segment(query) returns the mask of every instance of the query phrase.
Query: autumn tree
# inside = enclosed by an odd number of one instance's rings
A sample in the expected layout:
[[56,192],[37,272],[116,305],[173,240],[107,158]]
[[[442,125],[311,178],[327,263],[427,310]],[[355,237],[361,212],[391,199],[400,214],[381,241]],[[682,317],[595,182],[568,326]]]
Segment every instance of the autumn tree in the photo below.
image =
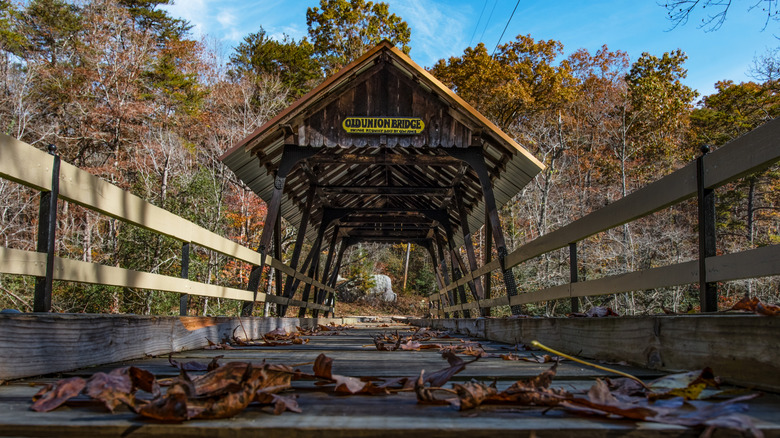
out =
[[[693,107],[693,100],[698,96],[697,92],[681,82],[687,77],[687,71],[684,66],[687,56],[680,49],[665,53],[660,58],[645,52],[633,63],[629,72],[626,76],[628,98],[627,119],[630,123],[626,137],[627,144],[620,144],[622,159],[629,158],[640,161],[642,172],[661,171],[665,173],[691,159],[696,151],[692,148],[687,150],[681,148],[689,122],[689,113]],[[647,176],[638,180],[644,182],[648,181]]]
[[408,54],[410,50],[409,44],[411,32],[406,22],[396,15],[389,13],[388,3],[359,0],[320,0],[320,7],[307,8],[306,19],[309,37],[313,45],[314,52],[322,67],[326,77],[331,75],[357,58],[385,38],[395,45],[400,45],[402,51]]

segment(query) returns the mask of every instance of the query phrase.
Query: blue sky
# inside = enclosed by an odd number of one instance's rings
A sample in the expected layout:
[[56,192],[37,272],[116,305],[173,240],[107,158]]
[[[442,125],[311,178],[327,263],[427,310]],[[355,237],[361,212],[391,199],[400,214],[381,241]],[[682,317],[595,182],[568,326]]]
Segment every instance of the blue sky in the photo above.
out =
[[[717,31],[708,32],[698,27],[697,22],[705,16],[699,11],[687,25],[671,29],[672,24],[666,18],[666,10],[654,0],[521,0],[501,42],[507,42],[519,34],[529,34],[535,39],[555,39],[563,42],[566,55],[584,47],[593,53],[605,43],[611,50],[622,50],[628,52],[633,62],[643,51],[659,56],[678,47],[687,53],[688,85],[705,95],[714,92],[714,82],[727,79],[739,82],[751,80],[747,74],[755,56],[763,54],[767,48],[780,46],[780,23],[773,21],[763,30],[764,16],[747,10],[755,1],[735,1],[723,26]],[[495,47],[517,0],[386,0],[392,12],[402,17],[412,29],[411,58],[424,67],[432,66],[438,59],[461,55],[464,49],[483,41],[489,49]],[[191,21],[195,37],[206,35],[220,42],[228,53],[247,35],[262,27],[272,36],[290,35],[297,40],[307,34],[305,15],[307,7],[319,6],[319,0],[175,0],[176,4],[166,7],[172,15]]]

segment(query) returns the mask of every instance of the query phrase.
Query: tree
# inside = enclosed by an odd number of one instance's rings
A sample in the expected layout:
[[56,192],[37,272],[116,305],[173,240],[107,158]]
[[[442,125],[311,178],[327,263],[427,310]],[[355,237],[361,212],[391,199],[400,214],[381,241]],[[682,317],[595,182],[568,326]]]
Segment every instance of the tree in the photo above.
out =
[[[731,81],[721,81],[716,84],[716,93],[705,97],[702,102],[702,107],[694,110],[691,116],[692,124],[691,141],[695,144],[704,144],[712,146],[719,146],[752,130],[764,123],[780,116],[780,97],[773,89],[777,82],[771,80],[761,84],[751,82],[736,84]],[[772,244],[772,228],[780,214],[773,199],[778,199],[780,183],[780,172],[776,166],[767,170],[746,177],[728,186],[727,190],[720,191],[718,198],[719,225],[722,232],[728,236],[726,245],[742,248],[746,245],[751,248],[756,244]]]
[[[706,17],[701,19],[701,23],[699,27],[712,31],[718,30],[723,24],[732,5],[732,0],[674,0],[664,3],[662,6],[667,9],[667,16],[675,28],[680,25],[686,25],[693,11],[700,9],[703,11],[709,7]],[[765,15],[764,28],[766,28],[770,20],[780,20],[780,11],[778,11],[778,0],[750,0],[752,4],[748,7],[748,11],[760,12]]]
[[300,97],[315,86],[323,78],[319,64],[315,58],[314,46],[305,38],[297,42],[285,35],[281,42],[268,37],[262,26],[259,31],[246,36],[244,40],[230,57],[230,61],[232,68],[232,75],[237,78],[244,77],[260,82],[262,77],[271,75],[280,77],[281,81],[290,91],[290,97],[295,98]]
[[171,17],[166,11],[156,8],[160,5],[168,5],[173,3],[173,0],[117,0],[118,4],[127,9],[138,28],[145,32],[150,32],[157,36],[158,44],[163,47],[170,40],[179,40],[184,39],[192,27],[186,20],[179,19]]
[[400,45],[403,52],[408,54],[410,50],[409,44],[411,32],[406,22],[394,14],[390,14],[388,3],[360,0],[320,0],[320,7],[308,8],[306,16],[309,36],[314,47],[314,51],[326,75],[329,76],[359,57],[366,51],[384,39],[388,39],[393,44]]
[[681,82],[688,75],[684,65],[687,55],[678,49],[670,53],[664,53],[660,58],[645,52],[632,66],[626,78],[629,108],[627,110],[627,118],[633,122],[631,128],[627,134],[627,141],[637,148],[636,152],[628,152],[641,162],[645,171],[651,172],[660,170],[666,173],[677,165],[692,158],[694,150],[685,150],[680,148],[688,125],[688,117],[698,93]]
[[26,38],[27,44],[26,50],[37,56],[48,60],[49,64],[54,65],[68,57],[79,40],[76,36],[78,32],[82,30],[82,25],[78,7],[60,0],[32,0],[27,6],[22,14],[22,30]]

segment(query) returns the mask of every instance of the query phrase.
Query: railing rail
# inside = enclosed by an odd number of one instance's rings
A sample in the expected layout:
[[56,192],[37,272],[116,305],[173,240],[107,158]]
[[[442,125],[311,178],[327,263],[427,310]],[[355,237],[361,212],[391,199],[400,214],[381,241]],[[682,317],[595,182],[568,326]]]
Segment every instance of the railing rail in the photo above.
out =
[[[56,191],[56,197],[119,220],[182,241],[184,245],[193,244],[256,266],[261,263],[261,254],[152,204],[68,163],[59,162],[59,178],[53,181],[52,176],[59,160],[25,143],[0,133],[0,177],[45,193]],[[193,281],[186,279],[55,257],[52,272],[47,274],[46,263],[47,253],[19,250],[0,247],[0,273],[44,277],[48,275],[55,280],[78,282],[174,292],[191,295],[226,298],[247,301],[253,301],[253,291],[244,290]],[[266,256],[264,264],[322,290],[333,293],[334,289],[295,270],[279,260]],[[333,307],[258,292],[257,300],[332,313]],[[48,311],[47,305],[38,310]]]
[[[521,246],[506,256],[506,268],[515,267],[526,261],[585,239],[599,233],[633,221],[697,196],[699,187],[710,190],[766,168],[780,160],[780,119],[775,119],[712,152],[699,158],[703,169],[701,180],[697,177],[697,161],[692,163],[600,209]],[[581,282],[575,282],[531,292],[452,305],[444,304],[449,292],[500,268],[498,260],[494,260],[444,286],[438,293],[440,315],[471,309],[524,304],[548,300],[612,294],[636,290],[652,289],[700,282],[713,282],[762,277],[780,274],[780,244],[721,256],[701,257],[706,267],[703,279],[699,276],[699,262],[695,261],[660,267]]]

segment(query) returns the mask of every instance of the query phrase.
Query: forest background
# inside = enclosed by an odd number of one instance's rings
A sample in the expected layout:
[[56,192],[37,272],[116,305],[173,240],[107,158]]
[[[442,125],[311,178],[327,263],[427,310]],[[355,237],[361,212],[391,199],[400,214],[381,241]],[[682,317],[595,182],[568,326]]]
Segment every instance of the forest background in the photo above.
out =
[[[210,38],[194,40],[188,23],[159,9],[170,0],[32,0],[19,3],[0,0],[0,126],[3,132],[45,150],[52,143],[63,159],[163,208],[247,246],[257,247],[267,207],[218,160],[221,154],[324,79],[386,37],[408,54],[411,28],[384,4],[357,0],[321,0],[320,7],[307,10],[308,37],[273,39],[261,28],[228,54]],[[684,84],[686,55],[680,50],[630,59],[625,52],[604,46],[594,53],[581,49],[566,57],[561,42],[520,35],[492,52],[482,44],[465,49],[462,55],[439,61],[429,70],[546,164],[547,168],[500,211],[509,250],[575,220],[690,162],[704,144],[715,148],[779,115],[780,48],[755,58],[751,83],[718,82],[715,93],[704,97]],[[696,207],[691,201],[587,239],[579,248],[580,278],[589,279],[695,259],[697,254]],[[57,227],[58,256],[131,269],[177,276],[180,269],[180,243],[65,202],[60,202]],[[775,167],[717,190],[718,252],[728,253],[780,242],[780,171]],[[437,290],[431,262],[425,251],[412,245],[407,290],[401,291],[407,245],[362,245],[346,253],[342,276],[366,287],[373,273],[389,274],[398,293],[412,303]],[[55,283],[53,310],[64,312],[178,314],[178,294],[71,283]],[[6,247],[35,251],[39,196],[24,187],[0,178],[0,243]],[[623,315],[694,310],[698,304],[697,285],[588,298],[585,306],[608,305]],[[245,288],[250,267],[209,250],[193,248],[189,277],[207,283]],[[556,250],[513,269],[521,292],[566,283],[569,273],[568,252]],[[747,293],[775,303],[780,295],[780,279],[773,277],[721,284],[721,305],[725,306]],[[34,278],[0,275],[0,307],[31,311]],[[240,302],[192,297],[190,314],[238,315]],[[563,315],[570,309],[564,301],[525,306],[530,314]],[[291,252],[296,230],[283,224],[283,252]],[[482,250],[482,230],[474,232],[478,255]],[[494,288],[503,289],[500,277],[494,276]]]

